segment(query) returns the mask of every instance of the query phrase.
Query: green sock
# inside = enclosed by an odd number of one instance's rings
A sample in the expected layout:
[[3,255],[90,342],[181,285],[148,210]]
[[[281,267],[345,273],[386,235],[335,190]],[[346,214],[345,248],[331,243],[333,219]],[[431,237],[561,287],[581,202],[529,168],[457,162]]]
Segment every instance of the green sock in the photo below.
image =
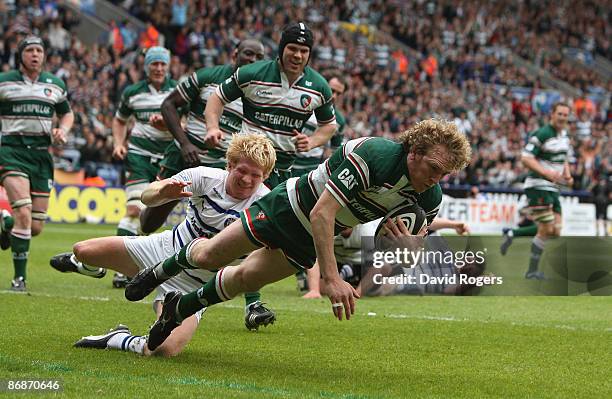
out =
[[515,229],[512,230],[514,238],[515,237],[523,236],[528,237],[532,237],[536,235],[537,231],[537,224],[532,224],[534,225],[526,226]]
[[249,292],[251,293],[246,293],[244,294],[245,302],[246,306],[247,306],[255,302],[260,300],[261,296],[262,295],[258,292]]
[[538,265],[542,254],[544,249],[544,241],[537,237],[536,236],[532,242],[528,273],[536,272],[538,269]]
[[14,278],[22,277],[25,281],[26,277],[26,269],[28,257],[30,243],[30,239],[25,239],[21,238],[11,235],[11,245],[13,258],[14,270]]
[[185,269],[198,269],[189,263],[187,259],[187,251],[195,241],[193,241],[181,249],[178,253],[162,262],[161,264],[155,267],[155,272],[156,276],[161,277],[165,277],[169,278],[175,276]]
[[204,308],[224,301],[217,293],[216,282],[219,273],[216,273],[214,277],[206,283],[199,289],[183,296],[180,300],[177,307],[177,313],[181,321],[194,314],[198,311]]

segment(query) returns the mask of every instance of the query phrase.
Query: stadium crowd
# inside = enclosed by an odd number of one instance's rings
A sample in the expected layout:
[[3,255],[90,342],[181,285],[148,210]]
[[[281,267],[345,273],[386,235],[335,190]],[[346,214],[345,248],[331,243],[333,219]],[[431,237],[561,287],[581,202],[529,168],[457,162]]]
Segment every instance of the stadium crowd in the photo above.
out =
[[[170,70],[173,78],[178,79],[201,67],[229,63],[229,53],[242,38],[255,37],[264,40],[268,58],[274,57],[281,27],[290,20],[306,20],[317,34],[311,65],[322,73],[339,72],[346,78],[348,90],[337,105],[347,118],[349,128],[344,133],[350,138],[361,136],[382,136],[392,138],[418,120],[431,117],[454,120],[468,137],[474,149],[472,164],[461,174],[449,177],[447,183],[503,187],[518,185],[524,173],[518,159],[528,133],[536,129],[547,110],[538,101],[541,82],[511,63],[506,55],[509,49],[542,67],[580,90],[593,86],[603,90],[603,102],[596,103],[585,97],[575,99],[571,133],[576,161],[573,165],[574,189],[588,189],[612,174],[612,130],[609,121],[610,83],[589,69],[582,70],[560,57],[558,48],[579,47],[610,59],[609,29],[599,5],[593,3],[545,2],[536,6],[530,2],[507,4],[456,0],[440,2],[357,1],[273,2],[246,1],[218,2],[187,0],[116,2],[147,23],[146,29],[140,33],[128,22],[113,21],[97,45],[87,46],[69,31],[80,22],[77,14],[53,1],[28,1],[4,2],[0,14],[3,29],[0,52],[4,71],[15,67],[16,42],[28,31],[42,35],[49,45],[47,68],[65,81],[76,118],[73,137],[64,150],[54,149],[61,168],[78,168],[88,162],[112,163],[111,123],[122,89],[142,78],[143,57],[140,48],[164,43],[173,53]],[[517,86],[530,88],[528,97],[513,96],[512,88]],[[116,173],[109,182],[119,179]]]

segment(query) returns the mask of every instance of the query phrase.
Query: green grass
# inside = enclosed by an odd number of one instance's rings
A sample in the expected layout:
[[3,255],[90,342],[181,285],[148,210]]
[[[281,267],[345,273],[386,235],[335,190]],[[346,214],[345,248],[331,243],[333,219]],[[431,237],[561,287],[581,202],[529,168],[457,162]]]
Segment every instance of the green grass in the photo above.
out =
[[[257,333],[247,332],[243,325],[243,303],[240,299],[213,307],[206,313],[194,339],[182,354],[173,359],[143,358],[131,353],[76,349],[71,345],[83,335],[103,332],[120,322],[129,325],[134,332],[145,333],[154,319],[150,303],[130,303],[123,299],[123,291],[111,289],[111,274],[101,281],[78,275],[61,274],[48,267],[48,258],[56,253],[68,250],[74,241],[94,236],[112,234],[112,227],[49,225],[43,235],[33,241],[28,276],[28,296],[0,290],[0,379],[32,377],[62,379],[65,397],[127,397],[286,398],[475,397],[551,397],[612,397],[610,362],[612,358],[612,298],[605,296],[545,297],[541,296],[435,297],[402,297],[368,298],[358,301],[357,314],[350,322],[333,320],[328,300],[303,300],[298,296],[294,280],[290,279],[265,288],[262,297],[278,314],[278,323]],[[13,273],[9,254],[3,251],[0,255],[0,288],[7,286]],[[518,266],[508,272],[508,281],[519,280],[527,252],[518,242],[515,258],[510,258]]]

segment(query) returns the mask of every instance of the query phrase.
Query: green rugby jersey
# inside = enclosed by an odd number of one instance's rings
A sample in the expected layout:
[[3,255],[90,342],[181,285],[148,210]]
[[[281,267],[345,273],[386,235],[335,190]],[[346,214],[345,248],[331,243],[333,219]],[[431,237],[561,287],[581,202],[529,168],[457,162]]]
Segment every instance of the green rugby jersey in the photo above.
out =
[[[312,149],[306,152],[297,152],[295,161],[293,167],[293,171],[301,171],[299,170],[309,171],[317,167],[324,159],[325,146],[321,146]],[[328,144],[334,150],[341,146],[343,142],[343,132],[346,122],[342,114],[341,114],[334,105],[334,109],[336,118],[337,129]],[[312,136],[317,128],[317,122],[314,113],[308,120],[305,125],[302,132],[308,136]]]
[[425,211],[429,224],[437,214],[442,200],[442,192],[438,183],[420,194],[411,187],[409,171],[407,167],[407,154],[401,144],[386,139],[369,137],[350,140],[340,148],[327,160],[306,176],[290,179],[287,183],[287,190],[292,209],[306,230],[312,233],[309,217],[310,212],[323,191],[326,190],[343,206],[336,215],[335,226],[336,235],[345,228],[372,221],[384,216],[391,210],[401,205],[416,203]]
[[[558,172],[563,172],[565,163],[568,159],[571,148],[570,140],[565,130],[557,133],[550,123],[531,133],[522,155],[535,157],[545,168],[554,170]],[[559,191],[559,186],[555,183],[551,182],[535,172],[530,170],[524,184],[524,188],[532,188],[549,191]]]
[[[201,68],[179,84],[176,89],[184,100],[189,103],[189,113],[186,128],[186,132],[190,141],[200,149],[206,150],[205,154],[200,154],[200,161],[204,164],[210,164],[224,158],[233,134],[240,131],[242,123],[242,100],[238,99],[226,105],[220,118],[219,127],[224,136],[214,149],[207,149],[204,143],[204,139],[207,133],[204,114],[207,101],[211,94],[215,92],[218,86],[233,74],[235,68],[230,65],[223,65],[206,68]],[[181,146],[176,141],[177,146]]]
[[223,83],[217,88],[217,93],[224,103],[229,103],[238,98],[242,98],[244,117],[241,130],[244,133],[257,133],[266,135],[274,144],[277,155],[276,168],[281,169],[289,169],[294,162],[296,150],[293,130],[302,131],[313,112],[319,125],[335,123],[334,110],[331,103],[331,90],[323,77],[311,68],[307,66],[301,76],[290,86],[286,74],[281,71],[278,60],[256,62],[239,68]]
[[18,70],[0,73],[0,113],[2,121],[1,126],[1,145],[31,146],[37,148],[47,148],[51,143],[52,122],[54,114],[63,115],[70,112],[65,83],[54,75],[48,72],[42,72],[34,83]]
[[161,113],[161,104],[176,86],[177,82],[171,79],[166,79],[158,92],[146,79],[129,86],[123,91],[120,102],[115,117],[126,123],[132,114],[135,119],[135,123],[130,135],[128,143],[128,151],[134,154],[157,157],[163,156],[164,150],[173,138],[170,132],[157,129],[149,124],[149,119],[152,115]]

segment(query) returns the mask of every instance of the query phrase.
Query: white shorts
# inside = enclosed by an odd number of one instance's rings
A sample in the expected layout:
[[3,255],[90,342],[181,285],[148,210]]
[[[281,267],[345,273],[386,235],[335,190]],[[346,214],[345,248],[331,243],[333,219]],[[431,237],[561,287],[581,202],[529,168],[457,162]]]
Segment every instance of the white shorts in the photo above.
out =
[[[148,236],[124,236],[124,244],[127,251],[140,270],[157,264],[174,255],[181,248],[175,248],[173,244],[172,230],[166,230],[166,231]],[[171,291],[180,291],[183,295],[199,289],[205,283],[214,276],[214,273],[203,269],[185,270],[184,271],[162,284],[157,289],[157,294],[154,301],[163,301],[165,294]],[[205,309],[203,309],[196,315],[199,320]]]

